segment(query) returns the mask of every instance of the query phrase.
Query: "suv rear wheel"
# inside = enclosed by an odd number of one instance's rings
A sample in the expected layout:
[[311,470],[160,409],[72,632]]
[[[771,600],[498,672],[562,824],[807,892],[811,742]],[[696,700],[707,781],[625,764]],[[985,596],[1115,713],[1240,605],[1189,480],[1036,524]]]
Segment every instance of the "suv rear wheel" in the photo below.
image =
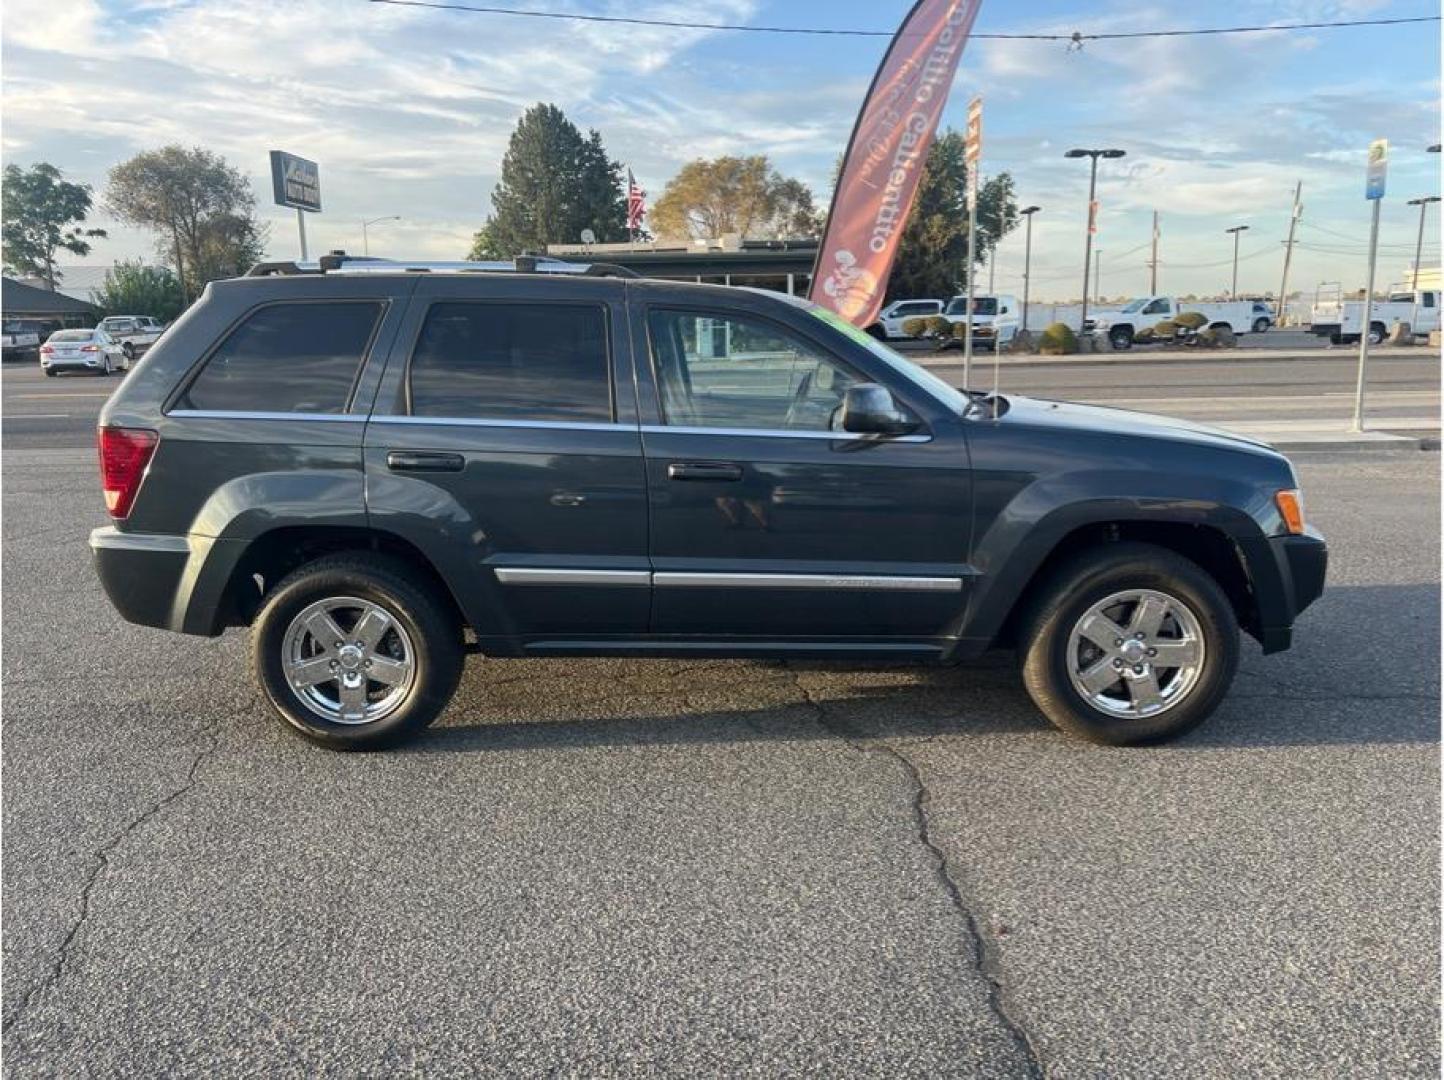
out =
[[449,702],[462,672],[463,654],[460,629],[449,609],[402,565],[383,556],[357,554],[326,557],[295,570],[271,591],[256,621],[253,634],[253,664],[257,680],[283,719],[305,738],[334,749],[372,749],[396,744],[427,727]]
[[1194,562],[1166,549],[1142,543],[1119,543],[1088,551],[1061,568],[1043,589],[1024,628],[1023,683],[1040,710],[1060,729],[1106,745],[1131,745],[1159,742],[1191,730],[1214,711],[1234,679],[1239,655],[1239,632],[1232,606],[1216,582]]

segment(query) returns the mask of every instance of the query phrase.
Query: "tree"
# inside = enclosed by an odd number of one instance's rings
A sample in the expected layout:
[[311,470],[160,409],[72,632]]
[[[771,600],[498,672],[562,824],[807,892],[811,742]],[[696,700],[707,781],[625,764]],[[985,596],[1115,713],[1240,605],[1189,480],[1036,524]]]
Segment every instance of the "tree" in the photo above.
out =
[[166,323],[176,318],[184,308],[179,281],[169,268],[146,265],[141,259],[130,261],[119,261],[107,272],[102,287],[91,292],[92,302],[102,309],[105,314],[137,314],[150,315]]
[[198,147],[190,150],[175,144],[142,153],[110,169],[106,200],[112,212],[127,223],[161,232],[156,251],[163,262],[173,265],[185,299],[196,294],[209,280],[245,273],[262,255],[267,230],[255,217],[255,197],[248,178],[220,156]]
[[63,250],[82,257],[90,253],[88,239],[106,237],[103,229],[81,229],[75,224],[84,221],[92,207],[91,186],[65,181],[59,168],[41,161],[25,172],[15,165],[6,166],[4,174],[1,240],[5,268],[14,274],[43,278],[53,292],[62,275],[55,264],[56,252]]
[[935,139],[929,150],[912,211],[903,232],[887,289],[888,299],[932,296],[945,298],[965,289],[969,264],[977,266],[1017,222],[1018,216],[1011,175],[1002,172],[980,185],[977,211],[978,249],[970,258],[967,228],[967,168],[964,157],[964,134],[950,129]]
[[475,235],[469,258],[510,258],[527,251],[541,251],[548,243],[579,242],[583,229],[591,229],[602,243],[626,239],[625,198],[621,190],[621,166],[607,155],[599,133],[592,129],[585,138],[555,105],[538,104],[524,113],[512,134],[502,164],[501,180],[492,195],[493,214]]
[[725,156],[710,160],[698,159],[685,165],[667,185],[651,213],[653,229],[660,235],[679,238],[707,239],[734,233],[753,238],[777,238],[818,235],[821,223],[810,190],[798,180],[782,176],[763,155],[744,157]]

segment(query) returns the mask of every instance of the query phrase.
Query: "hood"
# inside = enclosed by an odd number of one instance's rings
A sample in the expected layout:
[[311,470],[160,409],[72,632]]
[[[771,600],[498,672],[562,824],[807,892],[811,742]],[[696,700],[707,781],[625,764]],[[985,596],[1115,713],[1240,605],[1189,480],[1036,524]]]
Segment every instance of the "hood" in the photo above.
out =
[[1111,407],[1084,405],[1009,395],[1008,419],[1049,427],[1068,428],[1098,434],[1167,439],[1172,441],[1277,454],[1268,443],[1224,430],[1184,420]]

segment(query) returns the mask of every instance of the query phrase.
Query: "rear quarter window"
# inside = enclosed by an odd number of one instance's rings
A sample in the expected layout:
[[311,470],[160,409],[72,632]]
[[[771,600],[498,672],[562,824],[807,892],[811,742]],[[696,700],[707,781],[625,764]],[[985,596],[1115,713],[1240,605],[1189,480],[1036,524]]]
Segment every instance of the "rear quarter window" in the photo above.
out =
[[238,412],[342,413],[384,307],[377,301],[326,301],[271,304],[253,311],[224,338],[177,400],[175,409]]

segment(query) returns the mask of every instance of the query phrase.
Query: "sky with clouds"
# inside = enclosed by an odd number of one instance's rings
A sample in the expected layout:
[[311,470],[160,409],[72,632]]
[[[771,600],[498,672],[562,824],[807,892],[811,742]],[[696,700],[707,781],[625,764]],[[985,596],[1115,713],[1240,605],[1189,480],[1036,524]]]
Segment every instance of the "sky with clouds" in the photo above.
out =
[[[6,163],[50,162],[102,192],[108,167],[140,150],[174,141],[213,148],[252,176],[275,258],[296,255],[294,212],[270,205],[267,150],[286,149],[321,162],[325,212],[307,219],[312,250],[361,249],[360,220],[399,213],[403,220],[373,227],[372,253],[458,259],[486,214],[507,138],[520,112],[537,101],[553,101],[581,127],[594,127],[654,198],[682,162],[725,153],[763,153],[813,186],[821,202],[886,40],[881,38],[815,37],[607,25],[397,7],[352,0],[6,0],[3,23],[3,156]],[[1303,180],[1305,209],[1292,284],[1308,288],[1326,279],[1362,286],[1369,215],[1362,196],[1365,146],[1383,136],[1392,146],[1388,197],[1383,209],[1380,279],[1397,281],[1412,258],[1418,215],[1406,199],[1439,191],[1439,156],[1424,153],[1440,136],[1440,25],[1425,25],[1089,43],[1078,51],[1059,43],[975,40],[964,55],[943,124],[961,127],[968,98],[981,91],[986,101],[984,172],[1011,171],[1021,202],[1041,205],[1034,233],[1034,295],[1063,298],[1079,291],[1087,165],[1061,157],[1069,146],[1117,146],[1128,156],[1100,169],[1102,277],[1109,296],[1144,291],[1152,211],[1162,213],[1160,288],[1181,293],[1227,289],[1233,240],[1222,230],[1243,223],[1241,290],[1277,289],[1293,184]],[[1438,14],[1429,0],[1218,0],[1190,5],[1099,0],[984,1],[977,32],[1096,32]],[[511,0],[515,7],[714,22],[889,29],[911,4],[898,0]],[[99,216],[110,233],[82,263],[151,254],[154,238]],[[997,252],[997,289],[1021,288],[1022,230]],[[1438,262],[1437,218],[1426,242],[1426,262]]]

